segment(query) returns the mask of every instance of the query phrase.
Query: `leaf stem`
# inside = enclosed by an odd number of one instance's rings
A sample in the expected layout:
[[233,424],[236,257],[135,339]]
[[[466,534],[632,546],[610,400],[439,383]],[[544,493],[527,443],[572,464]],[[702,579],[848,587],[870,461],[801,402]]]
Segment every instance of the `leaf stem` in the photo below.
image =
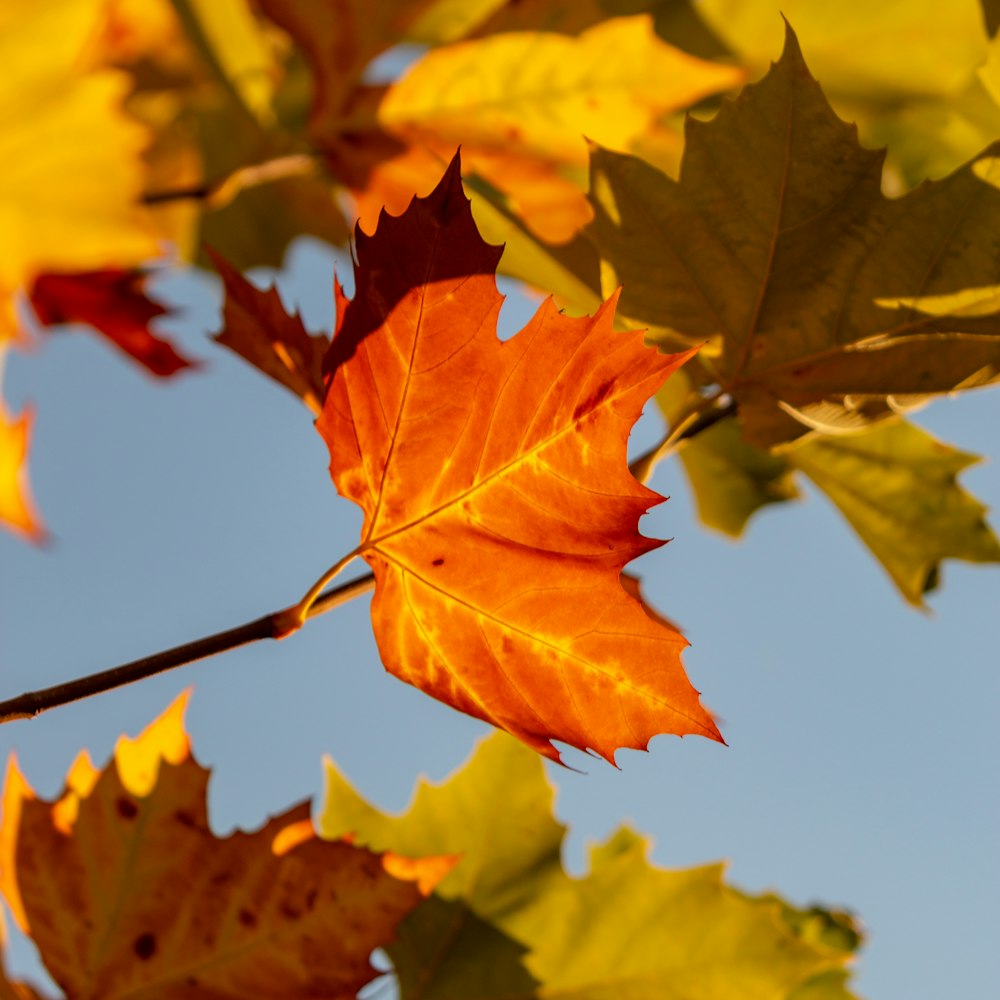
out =
[[275,638],[284,638],[299,629],[309,617],[310,610],[322,594],[325,588],[359,553],[359,549],[355,549],[339,560],[324,572],[296,604],[274,614]]
[[[252,621],[128,663],[75,680],[18,696],[0,703],[0,724],[34,717],[50,709],[102,693],[261,639],[280,638],[290,633],[280,631],[286,625],[292,612],[298,613],[304,602],[305,598],[297,604]],[[368,574],[314,596],[305,608],[304,617],[311,618],[320,615],[373,588],[375,576]]]
[[630,464],[630,470],[635,478],[643,483],[647,482],[657,464],[671,453],[683,442],[696,436],[726,417],[736,413],[736,402],[730,398],[724,405],[717,405],[722,397],[720,392],[704,399],[670,430],[661,441]]

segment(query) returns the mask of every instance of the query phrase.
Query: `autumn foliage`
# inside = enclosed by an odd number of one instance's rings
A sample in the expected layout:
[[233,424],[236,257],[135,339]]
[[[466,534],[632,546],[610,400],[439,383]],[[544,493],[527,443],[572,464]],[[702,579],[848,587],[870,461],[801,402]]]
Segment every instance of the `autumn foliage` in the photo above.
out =
[[[213,268],[224,291],[216,342],[303,401],[329,451],[332,486],[365,517],[357,547],[324,555],[332,568],[294,605],[249,625],[240,640],[285,636],[343,599],[374,585],[370,619],[386,671],[499,730],[445,786],[420,788],[407,814],[389,818],[363,801],[333,768],[317,834],[304,802],[249,833],[215,836],[204,805],[208,773],[192,759],[179,702],[101,770],[81,754],[56,800],[40,800],[11,761],[0,822],[0,890],[65,997],[354,997],[376,974],[368,958],[384,948],[403,998],[528,996],[849,1000],[846,966],[861,938],[853,918],[821,907],[806,911],[727,888],[717,867],[667,873],[647,863],[643,838],[624,828],[594,850],[583,878],[566,874],[539,754],[560,761],[558,742],[614,761],[620,748],[645,749],[656,734],[723,736],[680,662],[687,640],[640,591],[629,563],[663,543],[639,533],[639,518],[665,499],[646,484],[663,458],[678,455],[704,525],[738,537],[758,509],[794,498],[804,475],[835,504],[908,603],[922,606],[945,558],[1000,563],[1000,543],[957,475],[977,460],[908,422],[907,413],[935,398],[996,383],[1000,362],[1000,63],[978,18],[954,29],[962,43],[919,85],[908,72],[853,83],[831,63],[829,94],[811,74],[795,17],[818,39],[809,10],[724,15],[723,7],[636,3],[375,2],[66,0],[26,6],[0,0],[0,50],[8,80],[0,91],[0,359],[64,328],[88,327],[154,378],[211,377],[157,331],[156,272],[183,266]],[[309,234],[351,249],[354,296],[330,274],[336,329],[319,333],[243,272],[280,261],[291,240]],[[34,543],[48,537],[27,482],[31,410],[15,415],[0,401],[0,523]],[[535,316],[511,339],[498,338],[499,273],[543,293]],[[667,424],[661,444],[628,464],[628,434],[651,399]],[[935,134],[927,107],[966,118],[963,141]],[[375,70],[404,43],[420,53],[386,83]],[[784,30],[784,54],[766,69],[763,36]],[[0,996],[41,997],[31,985],[2,980]],[[338,573],[363,562],[372,573],[339,590]],[[215,636],[176,664],[237,644]],[[71,700],[58,693],[20,710],[24,715]]]

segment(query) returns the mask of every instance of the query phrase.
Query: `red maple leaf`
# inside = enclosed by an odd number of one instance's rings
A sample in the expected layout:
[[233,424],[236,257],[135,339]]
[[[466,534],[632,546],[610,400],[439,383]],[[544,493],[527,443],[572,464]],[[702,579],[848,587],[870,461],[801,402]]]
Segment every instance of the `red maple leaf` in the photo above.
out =
[[185,358],[167,341],[154,335],[148,325],[153,318],[165,314],[166,310],[148,298],[143,290],[144,274],[137,270],[108,269],[98,271],[63,274],[45,273],[36,277],[29,294],[32,306],[40,322],[46,326],[79,323],[90,325],[156,376],[168,377],[185,368],[196,367],[197,363]]

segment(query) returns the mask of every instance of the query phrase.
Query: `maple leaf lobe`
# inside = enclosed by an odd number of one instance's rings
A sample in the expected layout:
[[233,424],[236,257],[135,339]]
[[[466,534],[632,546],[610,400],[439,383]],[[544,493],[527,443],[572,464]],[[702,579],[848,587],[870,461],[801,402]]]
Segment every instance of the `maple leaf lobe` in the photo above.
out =
[[383,214],[374,235],[358,237],[355,298],[344,307],[327,361],[330,378],[326,403],[316,426],[330,447],[332,476],[341,494],[359,503],[365,515],[360,554],[372,565],[377,583],[372,613],[375,634],[386,669],[454,707],[506,729],[545,755],[558,759],[552,739],[594,750],[611,761],[616,747],[644,747],[654,734],[697,732],[719,740],[718,731],[684,674],[679,656],[687,642],[674,628],[652,619],[622,587],[620,573],[629,560],[664,543],[638,534],[638,519],[663,497],[634,480],[627,467],[626,438],[649,395],[694,352],[669,356],[644,347],[641,332],[618,333],[612,325],[616,295],[591,317],[567,318],[548,299],[520,334],[501,342],[495,331],[501,302],[494,278],[500,251],[479,237],[461,183],[457,156],[438,188],[398,217]]

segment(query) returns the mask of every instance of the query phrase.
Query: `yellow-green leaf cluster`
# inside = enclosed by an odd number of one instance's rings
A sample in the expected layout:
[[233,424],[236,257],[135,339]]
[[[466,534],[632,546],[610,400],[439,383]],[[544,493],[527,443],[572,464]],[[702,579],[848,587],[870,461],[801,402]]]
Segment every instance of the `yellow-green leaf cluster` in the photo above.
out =
[[[589,873],[573,879],[562,868],[560,852],[564,829],[552,817],[552,791],[538,756],[499,733],[482,743],[467,765],[440,786],[421,785],[404,816],[386,816],[360,798],[331,763],[327,770],[327,801],[319,824],[326,837],[352,830],[361,844],[416,854],[432,845],[462,858],[429,900],[401,924],[397,939],[388,949],[403,998],[479,998],[564,996],[576,1000],[660,1000],[738,1000],[758,998],[849,1000],[844,967],[860,940],[851,919],[820,909],[802,912],[771,898],[750,898],[726,886],[719,864],[677,872],[657,868],[648,861],[648,841],[624,827],[590,853]],[[835,926],[843,933],[820,933],[819,928]]]

